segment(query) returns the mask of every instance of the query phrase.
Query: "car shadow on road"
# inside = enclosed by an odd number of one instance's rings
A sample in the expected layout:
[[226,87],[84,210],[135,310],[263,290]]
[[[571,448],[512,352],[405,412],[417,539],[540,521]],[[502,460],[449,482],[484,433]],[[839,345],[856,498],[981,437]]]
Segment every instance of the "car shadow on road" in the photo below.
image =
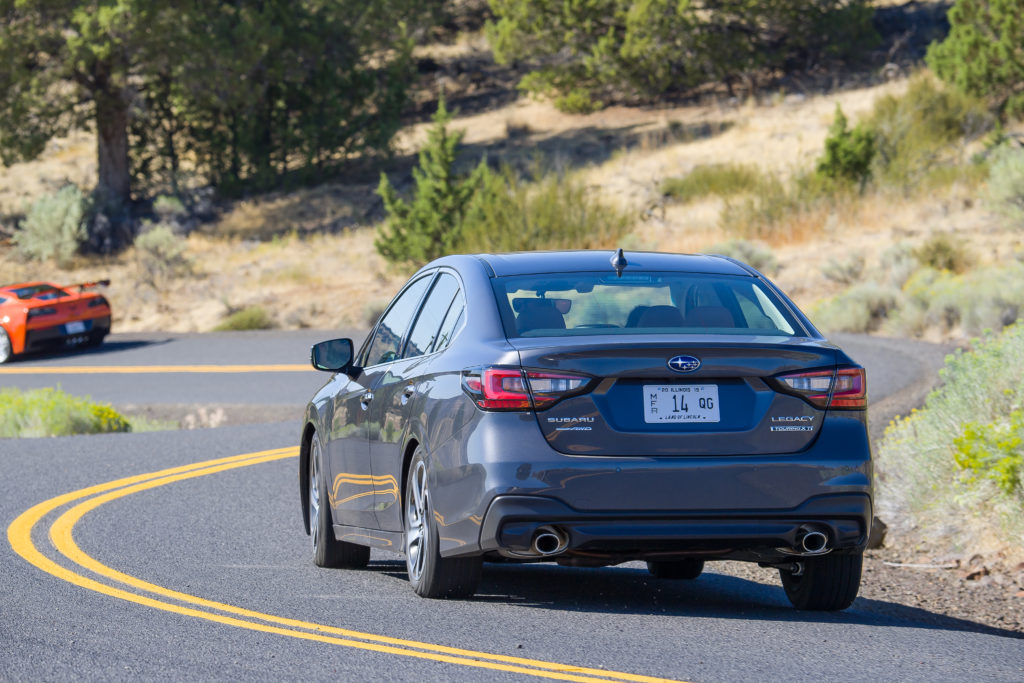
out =
[[[631,567],[569,568],[546,564],[526,565],[487,563],[484,567],[483,577],[474,601],[562,611],[613,614],[646,614],[695,618],[734,619],[934,629],[1024,639],[1024,633],[990,626],[898,603],[861,597],[847,610],[840,612],[811,612],[794,610],[790,605],[781,587],[708,571],[694,581],[655,579],[644,569]],[[371,563],[370,568],[404,581],[407,577],[403,562],[382,561]],[[771,577],[770,570],[765,570],[765,578]]]
[[49,360],[87,358],[97,358],[109,354],[122,352],[139,348],[162,345],[171,342],[171,338],[163,339],[129,340],[107,341],[96,347],[87,347],[83,346],[71,347],[63,347],[56,349],[41,351],[14,356],[9,362],[10,365],[27,362]]

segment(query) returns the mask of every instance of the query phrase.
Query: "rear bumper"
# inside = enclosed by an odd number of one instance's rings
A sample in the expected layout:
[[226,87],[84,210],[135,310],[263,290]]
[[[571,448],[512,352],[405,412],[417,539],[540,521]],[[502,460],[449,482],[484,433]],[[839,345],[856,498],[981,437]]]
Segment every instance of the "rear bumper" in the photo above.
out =
[[84,328],[80,331],[74,332],[69,331],[68,323],[33,329],[28,329],[25,334],[24,352],[29,352],[55,348],[70,344],[83,343],[100,336],[104,336],[109,333],[111,321],[109,316],[100,317],[72,322],[80,322]]
[[534,496],[498,496],[491,504],[481,524],[480,551],[530,559],[532,540],[542,526],[552,527],[565,534],[568,546],[563,554],[542,558],[580,563],[612,563],[635,559],[685,557],[773,562],[793,557],[786,550],[797,546],[802,529],[812,526],[824,532],[829,538],[828,547],[835,552],[859,552],[865,548],[872,514],[872,503],[868,494],[837,494],[816,497],[791,510],[751,510],[681,511],[650,513],[591,512],[576,510],[556,499]]

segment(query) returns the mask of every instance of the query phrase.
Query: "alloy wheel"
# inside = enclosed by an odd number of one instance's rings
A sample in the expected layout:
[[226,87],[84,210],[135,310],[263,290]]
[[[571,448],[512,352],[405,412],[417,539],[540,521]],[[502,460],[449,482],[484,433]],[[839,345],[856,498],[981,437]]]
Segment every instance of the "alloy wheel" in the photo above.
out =
[[423,574],[427,554],[429,550],[429,526],[427,512],[427,475],[425,463],[421,459],[415,463],[413,471],[410,476],[409,493],[406,504],[406,551],[407,567],[411,581],[418,582]]

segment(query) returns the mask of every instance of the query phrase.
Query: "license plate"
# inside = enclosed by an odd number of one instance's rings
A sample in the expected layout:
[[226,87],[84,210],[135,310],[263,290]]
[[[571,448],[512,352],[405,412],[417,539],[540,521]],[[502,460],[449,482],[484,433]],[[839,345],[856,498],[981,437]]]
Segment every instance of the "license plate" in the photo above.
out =
[[65,334],[77,334],[85,332],[87,328],[85,322],[81,321],[73,321],[65,324]]
[[646,423],[714,423],[720,421],[718,385],[702,384],[700,385],[643,385],[643,401],[644,419]]

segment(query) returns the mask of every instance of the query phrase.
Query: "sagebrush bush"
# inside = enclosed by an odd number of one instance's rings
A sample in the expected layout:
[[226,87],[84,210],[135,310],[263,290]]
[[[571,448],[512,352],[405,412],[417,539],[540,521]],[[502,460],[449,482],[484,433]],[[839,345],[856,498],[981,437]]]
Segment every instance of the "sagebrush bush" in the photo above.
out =
[[136,259],[141,272],[141,279],[157,289],[162,288],[171,278],[189,273],[192,265],[186,254],[186,241],[166,225],[161,224],[150,228],[138,236],[134,243]]
[[891,245],[884,250],[880,258],[881,279],[888,284],[902,289],[907,280],[918,267],[919,263],[915,254],[915,250],[911,243],[904,241],[900,241]]
[[274,319],[262,306],[254,305],[232,313],[214,328],[215,331],[234,331],[271,329],[277,326]]
[[987,198],[990,207],[1005,217],[1013,227],[1024,231],[1024,148],[1002,145],[992,155],[989,162],[989,174]]
[[29,259],[41,261],[55,260],[59,267],[67,267],[87,237],[87,227],[88,201],[75,185],[67,185],[56,193],[41,197],[32,203],[14,235],[13,241],[22,255]]
[[[1010,545],[1024,546],[1024,498],[1018,489],[1009,494],[1001,484],[999,446],[989,450],[1005,434],[1003,425],[1013,425],[1012,411],[1019,410],[1024,382],[1024,324],[1017,324],[998,334],[991,334],[976,342],[972,351],[958,351],[948,357],[941,373],[942,384],[928,396],[924,408],[891,423],[876,450],[876,482],[882,517],[903,520],[904,525],[913,526],[937,545],[951,545],[953,549],[973,548],[981,529],[990,530],[994,525]],[[958,438],[967,454],[959,453]],[[982,448],[988,456],[972,451],[976,448]]]
[[675,200],[684,203],[713,195],[725,198],[755,190],[763,180],[763,173],[755,166],[747,164],[723,163],[721,164],[697,165],[692,171],[683,177],[666,179],[662,184],[661,193]]
[[89,397],[78,397],[70,395],[57,388],[47,388],[24,391],[14,388],[2,388],[0,392],[0,437],[9,438],[23,437],[28,438],[131,431],[131,426],[127,420],[107,404],[93,403]]
[[457,240],[452,246],[457,252],[510,251],[545,249],[587,249],[616,247],[632,226],[633,220],[629,213],[598,198],[578,178],[535,168],[531,180],[526,180],[508,166],[497,172],[487,171],[483,176],[482,186],[473,197],[466,211]]
[[941,270],[946,270],[958,273],[966,272],[975,262],[975,256],[964,240],[946,233],[939,233],[931,236],[915,250],[914,254],[921,266]]
[[968,335],[976,335],[988,330],[999,330],[1017,321],[1024,313],[1024,264],[1014,263],[1004,267],[980,269],[957,275],[950,271],[924,267],[915,271],[903,286],[903,303],[886,327],[886,331],[898,335],[920,336],[929,329],[942,333],[957,332]]
[[717,254],[732,257],[748,264],[757,270],[767,275],[774,275],[778,270],[778,262],[771,249],[762,244],[746,240],[732,240],[712,246],[704,251],[709,254]]
[[865,258],[862,252],[858,251],[850,254],[845,258],[830,257],[822,268],[822,273],[826,279],[839,284],[848,286],[856,283],[863,277],[865,266]]
[[872,282],[865,282],[851,287],[831,299],[821,302],[812,308],[810,317],[816,326],[827,332],[845,332],[866,333],[878,330],[892,312],[900,306],[903,297],[898,289]]

